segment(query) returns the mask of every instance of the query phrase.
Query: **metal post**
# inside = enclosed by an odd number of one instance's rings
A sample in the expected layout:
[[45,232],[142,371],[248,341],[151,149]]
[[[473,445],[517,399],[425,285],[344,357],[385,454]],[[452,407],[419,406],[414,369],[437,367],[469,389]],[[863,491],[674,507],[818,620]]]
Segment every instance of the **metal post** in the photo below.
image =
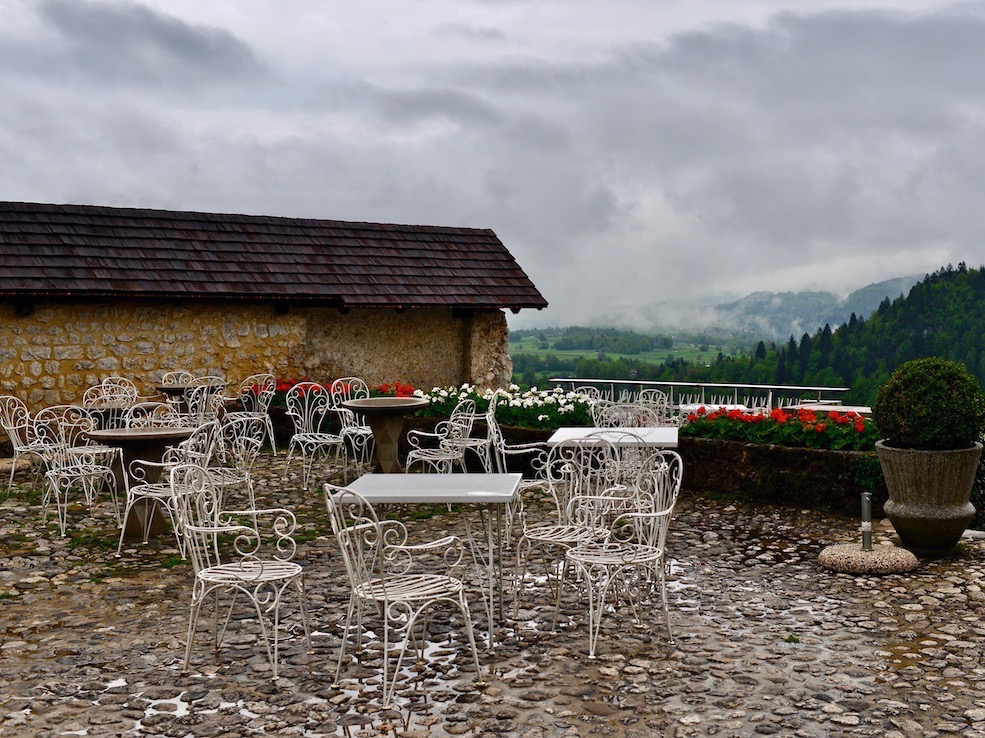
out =
[[871,511],[871,493],[865,492],[861,494],[862,520],[861,526],[862,536],[862,551],[872,551],[872,534]]

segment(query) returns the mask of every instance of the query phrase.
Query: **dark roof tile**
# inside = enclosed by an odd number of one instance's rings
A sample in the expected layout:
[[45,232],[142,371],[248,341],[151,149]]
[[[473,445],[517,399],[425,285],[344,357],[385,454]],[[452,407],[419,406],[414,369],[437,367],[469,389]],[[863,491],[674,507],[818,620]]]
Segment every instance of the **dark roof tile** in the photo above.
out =
[[501,308],[545,307],[547,303],[492,230],[433,226],[398,225],[89,206],[0,202],[0,298],[26,296],[89,296],[102,298],[237,299],[284,299],[344,306],[468,307]]

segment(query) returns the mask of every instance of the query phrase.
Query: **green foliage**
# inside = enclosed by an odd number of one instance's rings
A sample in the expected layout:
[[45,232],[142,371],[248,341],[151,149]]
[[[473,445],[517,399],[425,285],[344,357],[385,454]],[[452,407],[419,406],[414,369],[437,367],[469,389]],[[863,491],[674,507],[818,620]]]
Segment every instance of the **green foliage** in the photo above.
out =
[[978,382],[960,363],[936,357],[907,361],[899,366],[878,391],[873,410],[873,417],[886,436],[888,444],[894,447],[927,450],[947,450],[968,448],[980,439],[985,425],[985,396]]
[[873,422],[853,413],[818,413],[808,410],[793,412],[777,409],[767,415],[737,411],[717,410],[708,414],[691,414],[680,428],[680,436],[832,450],[859,451],[871,451],[881,434]]

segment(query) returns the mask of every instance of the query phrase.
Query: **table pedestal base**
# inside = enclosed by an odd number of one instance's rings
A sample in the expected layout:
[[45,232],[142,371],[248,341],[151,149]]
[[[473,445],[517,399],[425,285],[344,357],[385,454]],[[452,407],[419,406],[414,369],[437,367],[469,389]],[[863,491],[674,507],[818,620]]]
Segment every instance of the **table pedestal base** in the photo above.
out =
[[373,432],[375,443],[375,472],[398,473],[402,471],[398,455],[398,445],[405,423],[404,417],[400,415],[367,415],[367,423]]

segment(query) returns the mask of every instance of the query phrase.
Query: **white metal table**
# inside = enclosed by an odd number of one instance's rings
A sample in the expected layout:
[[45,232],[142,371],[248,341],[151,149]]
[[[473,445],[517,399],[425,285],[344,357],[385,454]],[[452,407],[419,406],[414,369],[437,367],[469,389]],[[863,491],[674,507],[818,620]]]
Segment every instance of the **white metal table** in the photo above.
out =
[[638,445],[635,438],[639,438],[645,446],[665,448],[676,448],[678,444],[678,428],[674,426],[661,426],[657,427],[559,427],[546,442],[552,446],[562,442],[576,440],[584,440],[590,436],[597,437],[607,440],[617,447],[632,445]]
[[[498,609],[501,621],[503,612],[502,559],[502,513],[506,505],[516,498],[522,478],[520,473],[491,473],[445,474],[423,473],[402,474],[370,473],[360,477],[348,485],[349,489],[359,494],[373,505],[390,504],[456,504],[485,506],[488,512],[485,528],[486,545],[488,649],[493,647],[493,615],[498,601]],[[470,547],[477,562],[482,561],[469,527]],[[496,520],[495,531],[492,524],[494,515]]]

